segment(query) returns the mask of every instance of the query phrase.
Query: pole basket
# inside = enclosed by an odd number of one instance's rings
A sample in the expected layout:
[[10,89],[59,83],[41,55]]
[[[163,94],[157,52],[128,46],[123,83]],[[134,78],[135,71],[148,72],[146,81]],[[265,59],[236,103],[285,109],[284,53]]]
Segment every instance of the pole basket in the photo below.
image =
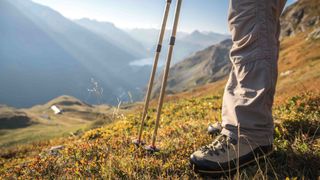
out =
[[140,146],[144,146],[146,143],[144,141],[137,139],[133,140],[132,143],[138,147]]
[[150,146],[145,146],[145,150],[148,152],[152,154],[160,151],[161,150],[156,147],[157,146],[148,145]]

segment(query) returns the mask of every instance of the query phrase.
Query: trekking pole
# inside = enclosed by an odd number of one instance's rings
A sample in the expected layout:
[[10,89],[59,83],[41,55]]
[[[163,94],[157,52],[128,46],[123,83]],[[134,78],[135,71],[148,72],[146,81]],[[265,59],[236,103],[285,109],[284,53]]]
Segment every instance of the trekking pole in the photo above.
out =
[[177,0],[177,1],[174,20],[173,25],[171,39],[170,37],[169,49],[168,53],[165,67],[164,72],[160,94],[158,105],[155,128],[152,139],[152,144],[146,147],[146,151],[147,150],[151,152],[156,152],[160,150],[156,147],[156,140],[157,132],[159,127],[159,123],[160,121],[162,108],[165,95],[165,92],[170,65],[172,59],[173,51],[175,43],[178,25],[179,20],[180,16],[180,12],[182,3],[182,0]]
[[158,62],[160,55],[162,47],[162,45],[165,33],[167,22],[170,10],[170,8],[172,0],[166,0],[166,4],[163,17],[161,28],[159,36],[158,43],[154,59],[154,62],[152,70],[149,81],[147,93],[145,98],[145,102],[143,112],[141,119],[141,123],[138,136],[138,139],[134,140],[133,143],[138,146],[140,145],[144,145],[145,144],[142,140],[142,136],[144,123],[147,116],[147,112],[149,107],[150,98],[152,90],[154,80],[157,68]]

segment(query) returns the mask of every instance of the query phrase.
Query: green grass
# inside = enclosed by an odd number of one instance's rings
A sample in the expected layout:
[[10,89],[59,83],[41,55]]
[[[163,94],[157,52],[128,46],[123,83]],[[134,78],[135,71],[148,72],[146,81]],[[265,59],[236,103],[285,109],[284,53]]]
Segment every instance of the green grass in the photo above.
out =
[[[57,98],[56,98],[46,104],[33,107],[29,109],[23,109],[17,110],[12,108],[4,107],[0,107],[0,114],[5,118],[7,116],[14,117],[22,114],[30,119],[28,126],[24,126],[7,129],[0,129],[0,148],[4,148],[47,140],[58,137],[67,137],[71,134],[76,132],[87,131],[94,128],[100,127],[113,121],[113,113],[116,112],[126,113],[128,110],[111,107],[105,105],[95,106],[88,105],[75,98],[68,96],[62,96]],[[58,104],[60,108],[65,111],[59,115],[54,115],[50,108],[54,104]],[[130,109],[130,105],[126,105],[124,108]],[[16,126],[13,121],[12,126]]]
[[[210,142],[212,138],[205,133],[208,123],[215,121],[220,121],[221,96],[208,96],[197,98],[186,98],[165,103],[157,143],[162,151],[152,155],[147,153],[143,148],[137,148],[130,142],[137,134],[139,123],[139,111],[125,115],[118,114],[117,121],[103,127],[89,131],[80,136],[54,140],[46,143],[22,146],[17,149],[8,149],[0,153],[0,178],[33,178],[37,179],[76,178],[131,179],[152,179],[171,178],[176,179],[199,178],[189,167],[188,157],[194,151],[201,146]],[[263,162],[241,171],[241,179],[284,178],[304,177],[308,179],[315,179],[319,177],[320,157],[320,133],[319,129],[320,119],[320,93],[308,93],[295,96],[280,105],[275,107],[274,112],[276,123],[275,153]],[[144,140],[150,142],[154,124],[155,114],[155,106],[149,110],[149,117],[145,124]],[[46,151],[50,146],[64,144],[65,148],[56,156],[49,155]]]
[[85,129],[87,125],[75,124],[75,125],[71,127],[67,127],[63,125],[48,125],[39,124],[28,127],[19,129],[7,130],[0,130],[1,139],[0,140],[0,147],[4,148],[5,147],[9,147],[15,145],[21,144],[25,144],[39,141],[48,140],[57,137],[70,135],[71,132],[75,132],[78,130]]

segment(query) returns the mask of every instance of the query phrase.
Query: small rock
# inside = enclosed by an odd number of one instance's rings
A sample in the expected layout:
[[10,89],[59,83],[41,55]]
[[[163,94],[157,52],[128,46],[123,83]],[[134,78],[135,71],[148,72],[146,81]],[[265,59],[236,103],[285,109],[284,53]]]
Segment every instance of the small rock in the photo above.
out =
[[55,146],[50,148],[48,153],[51,155],[55,156],[59,155],[59,151],[65,148],[64,147],[63,145],[58,145],[60,146]]
[[281,72],[280,75],[282,77],[290,75],[293,71],[292,70],[288,70],[284,72]]
[[318,28],[316,29],[309,34],[307,40],[316,40],[320,39],[320,28]]

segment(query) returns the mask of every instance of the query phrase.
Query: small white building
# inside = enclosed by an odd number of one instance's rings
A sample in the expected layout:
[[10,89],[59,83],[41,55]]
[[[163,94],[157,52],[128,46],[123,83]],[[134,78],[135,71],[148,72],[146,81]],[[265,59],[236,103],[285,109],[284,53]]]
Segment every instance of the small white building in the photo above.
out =
[[62,112],[56,105],[52,105],[51,108],[52,111],[53,109],[54,114],[62,114]]

